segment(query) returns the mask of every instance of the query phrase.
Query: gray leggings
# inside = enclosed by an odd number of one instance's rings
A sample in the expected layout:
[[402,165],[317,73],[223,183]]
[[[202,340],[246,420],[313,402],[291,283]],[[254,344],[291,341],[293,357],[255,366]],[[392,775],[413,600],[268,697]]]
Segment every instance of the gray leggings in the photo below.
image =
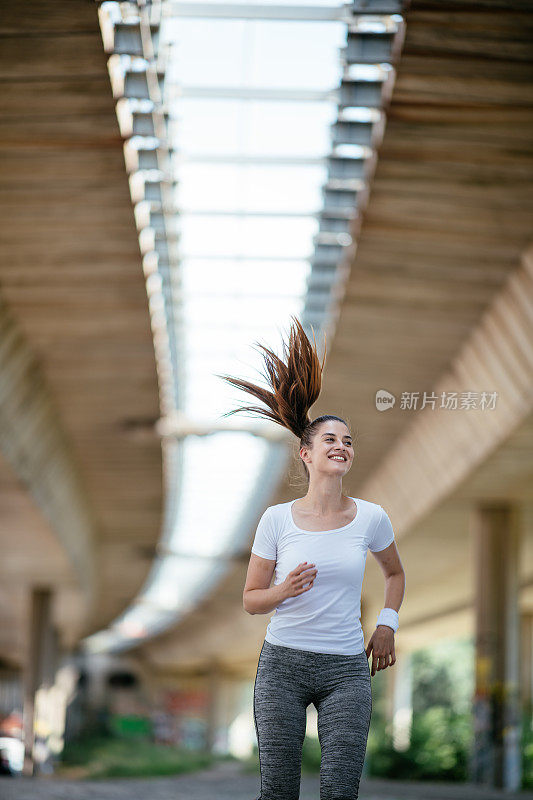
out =
[[358,796],[359,784],[364,762],[372,708],[371,679],[368,660],[365,652],[355,655],[327,654],[275,645],[265,640],[259,657],[254,690],[254,720],[258,743],[261,777],[261,791],[257,800],[298,800],[300,791],[302,749],[306,728],[306,709],[311,702],[318,711],[318,732],[321,751],[320,786],[320,800],[355,800]]

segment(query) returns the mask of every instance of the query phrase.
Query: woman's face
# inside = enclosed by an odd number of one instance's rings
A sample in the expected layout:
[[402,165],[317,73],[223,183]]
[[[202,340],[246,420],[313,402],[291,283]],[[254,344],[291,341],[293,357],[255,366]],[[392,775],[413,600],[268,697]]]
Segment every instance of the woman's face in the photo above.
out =
[[308,455],[304,459],[309,468],[330,474],[338,474],[343,475],[347,473],[351,467],[354,456],[351,433],[345,424],[337,420],[329,420],[322,423],[315,434],[311,450],[303,447],[300,452],[301,456]]

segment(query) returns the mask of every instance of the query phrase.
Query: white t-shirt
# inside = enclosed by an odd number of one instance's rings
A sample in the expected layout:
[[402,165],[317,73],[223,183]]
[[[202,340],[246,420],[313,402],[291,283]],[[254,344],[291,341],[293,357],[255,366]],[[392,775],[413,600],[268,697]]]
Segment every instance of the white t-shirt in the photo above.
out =
[[276,561],[274,585],[282,583],[290,572],[303,562],[313,563],[318,571],[312,587],[298,596],[287,598],[279,604],[270,619],[265,637],[270,643],[323,653],[355,655],[365,650],[363,633],[360,620],[360,603],[367,551],[377,552],[386,548],[394,541],[394,532],[388,515],[380,505],[357,498],[352,498],[357,506],[357,514],[351,523],[336,529],[319,532],[307,531],[297,527],[292,516],[291,508],[295,500],[268,507],[260,519],[251,550],[255,555]]

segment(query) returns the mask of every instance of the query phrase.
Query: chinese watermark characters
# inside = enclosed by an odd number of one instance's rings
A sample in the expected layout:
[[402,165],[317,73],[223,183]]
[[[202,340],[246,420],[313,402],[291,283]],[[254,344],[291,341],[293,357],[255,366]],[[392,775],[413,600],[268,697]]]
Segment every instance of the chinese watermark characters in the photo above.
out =
[[[438,395],[434,392],[425,392],[402,392],[398,406],[400,410],[423,410],[424,408],[450,410],[495,410],[498,393],[485,391],[478,392],[474,391],[443,391]],[[396,396],[384,389],[376,391],[375,402],[377,410],[384,411],[391,409],[396,403]]]

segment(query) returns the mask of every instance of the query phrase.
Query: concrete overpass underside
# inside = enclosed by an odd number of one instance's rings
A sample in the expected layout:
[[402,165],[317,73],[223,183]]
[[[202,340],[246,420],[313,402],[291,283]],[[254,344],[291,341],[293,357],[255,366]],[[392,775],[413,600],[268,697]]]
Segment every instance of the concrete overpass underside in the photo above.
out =
[[152,335],[138,240],[120,137],[95,3],[66,0],[48,4],[29,2],[22,6],[5,0],[0,3],[2,110],[0,116],[0,221],[3,256],[0,268],[0,360],[2,371],[0,406],[1,439],[0,484],[2,507],[0,534],[0,660],[21,664],[27,647],[28,588],[49,585],[54,593],[54,616],[64,647],[71,648],[82,635],[104,628],[128,605],[147,575],[159,535],[163,488],[160,440],[153,434],[159,403]]

